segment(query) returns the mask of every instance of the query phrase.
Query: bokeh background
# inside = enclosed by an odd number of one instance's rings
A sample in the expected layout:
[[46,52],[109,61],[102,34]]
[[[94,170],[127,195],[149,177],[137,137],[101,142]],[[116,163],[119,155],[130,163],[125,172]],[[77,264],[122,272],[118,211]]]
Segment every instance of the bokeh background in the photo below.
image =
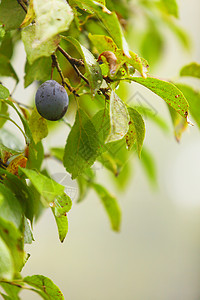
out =
[[[48,276],[60,287],[66,299],[75,300],[182,300],[200,300],[200,182],[200,134],[197,126],[188,128],[179,144],[175,141],[172,125],[169,134],[165,134],[147,119],[145,143],[154,155],[158,177],[158,189],[153,189],[149,183],[139,162],[129,161],[133,169],[133,175],[125,191],[121,192],[116,190],[106,171],[100,166],[96,166],[96,171],[100,182],[104,183],[113,193],[117,194],[122,210],[122,225],[120,234],[111,231],[109,223],[101,203],[94,193],[90,192],[86,200],[80,204],[75,203],[78,191],[76,186],[66,174],[64,168],[53,160],[47,160],[46,165],[57,180],[62,180],[74,200],[73,207],[69,214],[69,232],[63,245],[59,242],[56,225],[50,210],[46,210],[34,228],[35,243],[26,247],[31,256],[24,269],[23,275],[40,274]],[[180,23],[190,35],[193,43],[191,53],[184,51],[172,35],[166,31],[168,42],[163,57],[158,67],[154,69],[154,74],[167,78],[176,78],[181,67],[189,62],[196,61],[200,62],[200,43],[199,38],[200,20],[199,16],[200,8],[200,0],[179,0],[180,10]],[[14,94],[15,99],[24,103],[31,103],[36,88],[34,84],[24,90],[23,85],[23,71],[25,60],[25,52],[22,44],[18,44],[13,64],[19,75],[21,81]],[[169,114],[163,101],[144,89],[129,86],[129,93],[130,97],[138,90],[151,104],[162,117],[171,122]],[[48,136],[46,144],[53,146],[62,144],[67,135],[66,127],[61,127],[60,131]],[[23,290],[21,299],[38,300],[39,296]],[[6,80],[6,86],[12,85],[12,81]],[[198,80],[191,82],[197,86]],[[134,51],[134,39],[131,43]]]

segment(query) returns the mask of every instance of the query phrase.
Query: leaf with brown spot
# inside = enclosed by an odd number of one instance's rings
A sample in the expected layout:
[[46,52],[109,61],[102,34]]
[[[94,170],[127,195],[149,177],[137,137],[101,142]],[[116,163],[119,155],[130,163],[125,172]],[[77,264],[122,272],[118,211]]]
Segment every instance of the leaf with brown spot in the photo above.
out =
[[35,275],[31,276],[28,276],[23,279],[23,282],[37,289],[38,290],[33,290],[45,299],[52,300],[64,300],[64,297],[62,293],[56,285],[48,278],[42,275]]
[[106,60],[109,66],[110,74],[111,75],[115,74],[117,69],[117,58],[113,52],[109,51],[105,51],[101,53],[98,58],[98,61],[102,60],[102,56],[105,57]]
[[100,53],[104,53],[102,52],[108,51],[112,52],[116,57],[117,59],[115,73],[117,72],[124,63],[130,64],[132,66],[141,73],[142,76],[146,78],[146,75],[148,71],[148,64],[144,59],[139,57],[138,55],[131,51],[129,51],[129,56],[125,55],[122,49],[118,48],[116,44],[111,37],[106,36],[102,35],[95,35],[89,34],[88,36],[91,41],[98,51]]
[[20,155],[13,159],[9,164],[7,168],[7,171],[13,174],[18,176],[18,168],[20,167],[24,168],[26,167],[27,159],[28,158],[24,157],[21,153]]
[[134,144],[136,144],[138,155],[140,158],[144,139],[145,135],[145,125],[142,116],[134,109],[130,107],[129,106],[128,110],[130,117],[129,128],[128,132],[125,137],[126,143],[129,151],[130,150],[131,150]]

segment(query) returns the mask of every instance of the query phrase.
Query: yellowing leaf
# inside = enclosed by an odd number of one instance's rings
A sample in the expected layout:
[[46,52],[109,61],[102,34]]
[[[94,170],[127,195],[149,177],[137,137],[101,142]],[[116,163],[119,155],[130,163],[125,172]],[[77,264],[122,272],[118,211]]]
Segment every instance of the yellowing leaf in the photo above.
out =
[[27,26],[33,21],[35,17],[35,13],[33,5],[33,0],[30,0],[27,13],[24,20],[20,26],[22,28]]
[[36,36],[36,25],[34,24],[35,25],[30,25],[26,27],[22,30],[22,40],[24,44],[26,53],[27,54],[27,58],[30,64],[31,64],[37,59],[44,56],[48,57],[49,56],[54,53],[60,41],[60,38],[56,35],[48,40],[43,42],[39,39]]
[[111,52],[115,55],[117,59],[115,71],[112,75],[114,75],[124,63],[128,63],[129,64],[139,71],[143,77],[146,77],[147,69],[148,71],[148,66],[147,62],[131,51],[129,51],[129,55],[128,56],[124,54],[123,50],[118,48],[116,44],[111,37],[106,36],[102,35],[93,35],[89,34],[89,38],[92,42],[98,51],[101,55],[106,51],[110,51]]
[[[187,119],[188,117],[188,108],[189,106],[187,101],[185,97],[181,91],[175,86],[172,83],[164,81],[154,78],[145,78],[147,79],[137,77],[133,77],[128,80],[130,80],[136,82],[144,86],[162,98],[168,104],[173,108],[183,117]],[[127,80],[129,79],[125,79],[123,80]]]
[[189,104],[189,111],[193,118],[197,124],[200,129],[200,93],[200,92],[192,87],[184,84],[175,84],[182,92],[186,98]]
[[134,109],[130,107],[129,106],[128,111],[130,116],[129,127],[128,133],[127,133],[125,137],[128,150],[131,150],[134,144],[136,143],[138,155],[140,158],[143,143],[145,134],[145,125],[141,115]]
[[113,142],[121,139],[125,136],[128,131],[129,127],[129,123],[130,119],[128,111],[125,104],[118,96],[114,91],[111,92],[110,101],[110,116],[111,130],[109,135],[106,141],[106,143]]
[[39,38],[40,43],[41,43],[50,39],[59,33],[68,30],[69,26],[73,19],[73,13],[71,8],[67,2],[68,1],[62,0],[33,0],[33,3],[36,16],[36,36],[38,40]]
[[178,17],[178,6],[176,0],[162,0],[160,1],[163,6],[166,10],[168,14],[175,16],[177,19]]
[[48,131],[47,122],[38,112],[36,108],[35,108],[32,113],[29,120],[29,124],[33,139],[36,145],[39,142],[48,135]]
[[78,6],[93,12],[97,17],[103,24],[106,29],[107,30],[119,49],[123,51],[125,55],[129,56],[129,50],[128,45],[125,38],[118,18],[116,13],[114,12],[109,11],[104,5],[102,5],[96,1],[88,0],[70,0],[70,2],[74,5],[78,5]]
[[0,259],[0,280],[2,279],[11,280],[13,279],[14,271],[13,261],[11,253],[9,249],[1,237],[0,238],[0,254],[1,252]]
[[20,167],[25,168],[26,166],[27,160],[26,156],[25,158],[22,154],[18,156],[12,160],[9,164],[7,168],[7,171],[15,175],[18,175],[18,168]]
[[189,76],[193,77],[200,78],[200,64],[194,62],[194,63],[189,64],[183,67],[180,72],[180,76]]

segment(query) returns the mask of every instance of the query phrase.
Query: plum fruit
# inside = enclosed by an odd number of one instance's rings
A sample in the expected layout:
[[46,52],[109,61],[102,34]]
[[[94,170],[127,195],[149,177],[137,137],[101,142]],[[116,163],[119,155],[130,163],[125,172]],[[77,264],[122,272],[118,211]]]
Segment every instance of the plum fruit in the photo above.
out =
[[36,93],[35,100],[36,107],[38,111],[41,116],[48,120],[55,121],[61,119],[65,114],[68,108],[69,100],[68,95],[64,87],[62,86],[57,82],[53,80],[49,80],[45,82],[38,88],[38,89]]

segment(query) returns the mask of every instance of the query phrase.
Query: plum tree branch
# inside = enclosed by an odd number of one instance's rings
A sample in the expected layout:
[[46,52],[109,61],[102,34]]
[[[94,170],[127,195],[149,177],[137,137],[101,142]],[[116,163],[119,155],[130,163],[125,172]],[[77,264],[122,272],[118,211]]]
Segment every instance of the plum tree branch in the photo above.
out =
[[26,5],[23,0],[17,0],[19,4],[23,9],[27,14],[27,12],[28,10]]
[[58,46],[57,50],[58,49],[64,56],[69,62],[71,64],[75,71],[81,79],[82,78],[89,86],[89,82],[88,80],[80,71],[77,66],[84,66],[84,62],[80,59],[76,59],[70,56],[64,49],[59,46]]
[[[90,85],[88,79],[82,74],[78,68],[78,66],[82,66],[86,65],[84,63],[81,59],[77,59],[72,57],[59,45],[57,49],[60,53],[62,53],[65,58],[67,59],[74,69],[75,71],[78,75],[80,77],[88,84],[86,85]],[[106,99],[107,101],[109,98],[108,89],[106,89],[100,88],[98,94],[100,94],[102,93]],[[105,76],[103,77],[106,82],[109,83],[113,82],[114,81],[107,76]]]
[[84,66],[84,63],[82,59],[77,59],[72,57],[59,45],[57,49],[61,52],[70,63],[77,66]]
[[30,110],[33,110],[33,107],[30,106],[22,103],[14,99],[10,96],[9,99],[11,101],[14,103],[16,103],[19,107],[23,107]]
[[57,70],[60,76],[62,81],[62,85],[67,87],[69,90],[69,91],[73,93],[74,95],[79,97],[79,96],[76,92],[76,90],[67,83],[65,79],[61,69],[56,55],[54,53],[52,56],[51,54],[52,62],[52,68],[55,67],[56,67]]

